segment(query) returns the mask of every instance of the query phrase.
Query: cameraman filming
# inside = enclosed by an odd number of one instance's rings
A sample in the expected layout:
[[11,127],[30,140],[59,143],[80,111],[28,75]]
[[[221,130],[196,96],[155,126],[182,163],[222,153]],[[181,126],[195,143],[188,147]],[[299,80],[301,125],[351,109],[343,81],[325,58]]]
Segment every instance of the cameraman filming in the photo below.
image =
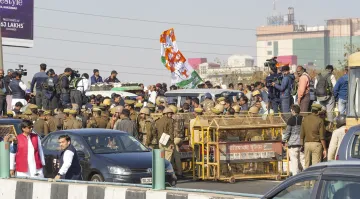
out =
[[279,84],[275,82],[272,82],[272,86],[279,91],[280,91],[281,107],[281,111],[282,113],[286,113],[290,112],[290,107],[293,103],[293,99],[291,93],[292,84],[294,83],[295,76],[292,74],[290,74],[290,67],[287,65],[286,65],[281,68],[281,70],[283,75],[282,80]]
[[281,102],[280,97],[280,91],[276,89],[275,88],[273,85],[274,81],[275,83],[280,80],[281,80],[281,74],[278,74],[277,68],[276,65],[277,64],[276,57],[273,58],[266,61],[268,62],[264,63],[265,68],[266,67],[268,67],[270,68],[270,72],[269,76],[266,77],[266,86],[268,89],[268,95],[269,103],[271,103],[271,107],[268,107],[273,109],[274,113],[278,113],[280,110],[280,106]]
[[14,76],[15,78],[10,82],[9,87],[12,92],[12,101],[11,106],[14,107],[17,102],[21,102],[24,106],[28,103],[27,102],[25,99],[25,92],[27,88],[27,87],[21,79],[22,77],[22,75],[20,71],[16,71],[14,74]]

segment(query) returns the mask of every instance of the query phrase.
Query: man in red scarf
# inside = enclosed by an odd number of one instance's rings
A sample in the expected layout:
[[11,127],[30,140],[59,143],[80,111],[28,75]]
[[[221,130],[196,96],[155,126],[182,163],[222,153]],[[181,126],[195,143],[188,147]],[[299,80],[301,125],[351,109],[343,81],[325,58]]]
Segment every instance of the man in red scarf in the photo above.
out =
[[43,173],[43,169],[42,169],[45,164],[44,154],[42,149],[40,137],[36,134],[32,132],[33,124],[30,120],[23,120],[20,127],[21,127],[23,133],[18,135],[16,139],[17,139],[17,143],[12,145],[10,152],[10,171],[12,176],[14,176],[16,170],[16,177],[38,177],[42,178],[44,177]]

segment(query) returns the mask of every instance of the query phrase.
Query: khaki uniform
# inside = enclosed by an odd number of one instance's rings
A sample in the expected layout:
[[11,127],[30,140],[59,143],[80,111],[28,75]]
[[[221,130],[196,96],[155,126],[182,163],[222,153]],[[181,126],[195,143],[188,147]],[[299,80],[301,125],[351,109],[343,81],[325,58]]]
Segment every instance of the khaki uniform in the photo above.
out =
[[132,110],[130,112],[130,116],[129,117],[132,121],[136,122],[137,118],[137,114],[136,111]]
[[173,119],[172,119],[165,116],[163,117],[162,117],[156,121],[156,126],[158,137],[158,141],[159,141],[163,133],[168,134],[170,137],[166,145],[163,145],[159,143],[159,148],[161,149],[165,149],[165,159],[171,162],[173,155],[173,149],[170,149],[170,145],[174,145],[174,130]]
[[206,113],[207,112],[211,112],[211,109],[215,107],[215,102],[213,100],[209,99],[206,99],[201,103]]
[[49,134],[49,126],[47,122],[43,119],[42,118],[38,118],[35,122],[33,128],[35,132],[42,136],[45,136]]
[[323,149],[321,142],[321,140],[325,140],[325,128],[323,119],[322,119],[318,116],[317,115],[312,113],[312,114],[305,117],[304,118],[301,127],[300,143],[304,146],[305,152],[305,168],[308,168],[309,166],[314,165],[320,162],[321,162]]
[[60,126],[63,127],[65,118],[65,115],[66,117],[65,113],[59,112],[55,117],[54,116],[55,120],[56,127]]
[[37,121],[39,117],[37,116],[39,115],[32,113],[34,114],[29,115],[29,120],[33,121],[33,122]]
[[109,120],[107,120],[100,116],[101,117],[95,117],[94,119],[96,122],[98,128],[106,128],[107,125],[107,121]]
[[70,117],[64,121],[63,129],[65,130],[70,129],[81,129],[82,127],[82,123],[78,120],[75,118]]
[[184,122],[185,122],[184,118],[179,115],[175,115],[173,116],[174,132],[174,140],[175,148],[173,156],[174,156],[175,166],[175,170],[177,175],[182,175],[182,165],[181,161],[180,148],[182,145],[185,137],[185,133]]
[[113,129],[116,122],[116,120],[112,125],[112,120],[110,119],[107,124],[106,129]]
[[52,133],[50,132],[55,132],[57,129],[56,121],[54,117],[51,116],[47,121],[49,128],[49,132]]
[[145,119],[139,121],[139,128],[138,126],[139,131],[139,135],[140,139],[145,146],[152,148],[157,148],[158,142],[158,137],[155,125],[155,121],[151,118],[146,118],[148,119],[143,120]]

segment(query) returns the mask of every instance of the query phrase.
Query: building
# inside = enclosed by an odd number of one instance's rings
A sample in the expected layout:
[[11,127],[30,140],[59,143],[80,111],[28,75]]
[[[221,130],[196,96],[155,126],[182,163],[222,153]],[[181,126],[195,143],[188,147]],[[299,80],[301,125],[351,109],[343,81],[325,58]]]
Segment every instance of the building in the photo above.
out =
[[191,58],[187,59],[187,60],[190,66],[191,66],[195,69],[193,70],[198,70],[199,68],[199,64],[205,63],[207,62],[207,58]]
[[[344,47],[346,44],[353,45],[360,47],[360,18],[344,19],[333,19],[327,20],[325,26],[319,26],[311,27],[304,25],[296,24],[294,19],[295,17],[293,8],[289,8],[289,14],[283,17],[274,17],[268,20],[268,26],[257,27],[257,62],[258,66],[263,66],[266,60],[276,56],[279,57],[291,57],[292,62],[299,65],[312,66],[318,68],[324,68],[325,65],[331,64],[336,67],[340,67],[339,60],[343,61],[345,52]],[[280,21],[280,19],[289,18],[286,20]],[[294,60],[295,56],[297,60]]]
[[211,81],[212,82],[216,84],[222,84],[227,81],[224,80],[227,78],[232,78],[232,79],[236,78],[236,81],[241,81],[241,79],[250,75],[257,71],[257,67],[255,66],[254,65],[254,58],[248,55],[233,55],[228,58],[227,64],[222,65],[213,63],[205,63],[199,64],[199,74],[202,79]]

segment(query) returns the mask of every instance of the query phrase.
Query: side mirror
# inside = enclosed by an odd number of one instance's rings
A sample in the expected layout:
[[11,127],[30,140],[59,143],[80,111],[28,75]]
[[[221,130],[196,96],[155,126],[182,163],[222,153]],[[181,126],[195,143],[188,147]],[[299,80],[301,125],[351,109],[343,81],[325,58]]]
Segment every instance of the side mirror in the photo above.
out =
[[82,151],[77,151],[77,154],[79,158],[85,158],[86,156],[84,152]]

